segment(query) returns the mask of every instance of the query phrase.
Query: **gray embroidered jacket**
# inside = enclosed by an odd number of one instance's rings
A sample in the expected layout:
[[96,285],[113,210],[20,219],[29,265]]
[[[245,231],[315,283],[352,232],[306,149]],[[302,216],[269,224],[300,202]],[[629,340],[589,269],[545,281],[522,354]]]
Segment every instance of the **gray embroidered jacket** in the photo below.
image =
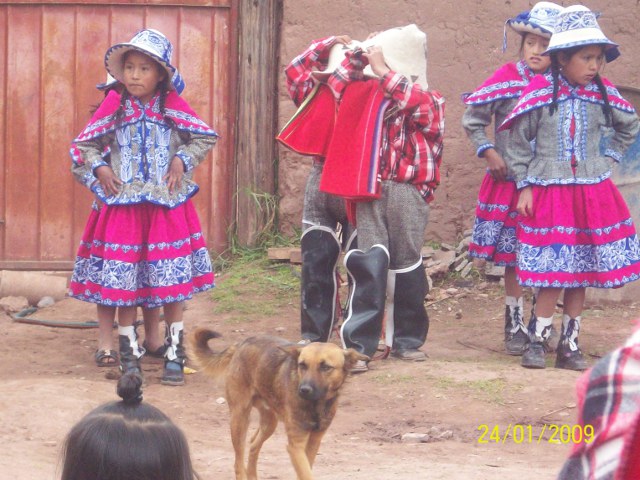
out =
[[[608,125],[601,104],[592,103],[580,98],[570,98],[558,103],[558,109],[551,117],[549,113],[550,105],[532,110],[516,117],[509,131],[509,148],[505,155],[505,160],[513,171],[519,189],[531,185],[574,184],[595,184],[609,178],[614,161],[620,161],[627,149],[634,141],[640,128],[637,113],[612,108],[612,122]],[[574,174],[571,163],[573,156],[578,163]],[[530,143],[535,137],[537,140],[534,148]],[[572,135],[571,119],[575,119]]]

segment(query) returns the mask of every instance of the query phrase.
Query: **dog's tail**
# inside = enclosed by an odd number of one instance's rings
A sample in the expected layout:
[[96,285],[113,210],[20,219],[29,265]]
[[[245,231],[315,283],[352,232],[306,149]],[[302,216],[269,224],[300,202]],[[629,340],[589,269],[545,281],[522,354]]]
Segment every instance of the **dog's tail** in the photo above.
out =
[[188,356],[202,372],[211,377],[221,379],[223,376],[236,349],[235,344],[219,352],[214,351],[209,347],[208,342],[210,339],[222,337],[219,333],[205,328],[199,328],[189,337],[188,346]]

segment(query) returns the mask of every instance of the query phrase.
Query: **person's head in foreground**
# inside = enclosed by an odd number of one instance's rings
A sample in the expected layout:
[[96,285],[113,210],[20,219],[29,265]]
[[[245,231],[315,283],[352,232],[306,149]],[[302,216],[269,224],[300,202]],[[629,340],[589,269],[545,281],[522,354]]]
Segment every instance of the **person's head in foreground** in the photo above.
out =
[[163,413],[155,407],[142,401],[142,378],[136,374],[124,374],[118,382],[117,393],[123,400],[109,402],[98,407],[89,413],[76,424],[67,435],[62,452],[63,466],[61,480],[194,480],[198,478],[191,465],[190,454],[187,441],[182,431]]

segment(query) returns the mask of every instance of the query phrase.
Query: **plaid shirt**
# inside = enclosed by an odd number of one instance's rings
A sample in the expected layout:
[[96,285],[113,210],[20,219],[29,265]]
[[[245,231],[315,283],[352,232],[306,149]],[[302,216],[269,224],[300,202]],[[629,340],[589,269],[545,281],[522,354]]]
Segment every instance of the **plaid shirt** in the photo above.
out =
[[332,36],[324,39],[314,41],[306,51],[294,58],[290,64],[285,69],[285,73],[287,84],[287,89],[289,94],[296,106],[300,105],[315,86],[316,81],[312,76],[313,71],[323,71],[327,66],[330,49],[334,45],[336,37]]
[[[382,180],[392,180],[397,182],[414,184],[427,203],[433,200],[433,194],[440,182],[440,166],[442,158],[444,126],[444,99],[438,92],[425,90],[417,85],[411,85],[406,77],[394,72],[390,72],[380,79],[381,87],[393,101],[385,115],[383,138],[381,148],[380,172]],[[285,71],[288,91],[294,102],[299,105],[309,93],[315,84],[311,74],[312,70],[323,70],[327,65],[330,48],[335,42],[335,36],[313,42],[307,50],[292,61]],[[350,82],[364,79],[363,69],[366,65],[366,61],[357,49],[353,52],[348,52],[345,60],[328,79],[327,83],[339,101],[345,89]]]
[[[613,351],[599,361],[579,378],[577,385],[577,392],[580,411],[579,422],[582,427],[583,441],[575,445],[558,478],[560,480],[631,480],[638,468],[637,454],[640,437],[637,430],[640,417],[640,328],[627,341],[625,345]],[[593,427],[593,436],[585,436],[584,428],[589,425]]]

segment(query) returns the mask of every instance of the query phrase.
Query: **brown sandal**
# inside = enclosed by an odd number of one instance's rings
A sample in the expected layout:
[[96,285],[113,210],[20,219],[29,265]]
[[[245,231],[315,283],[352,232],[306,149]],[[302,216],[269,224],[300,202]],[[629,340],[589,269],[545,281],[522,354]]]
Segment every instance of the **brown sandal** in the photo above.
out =
[[95,362],[98,367],[118,367],[118,356],[116,350],[102,349],[97,349],[94,355]]

